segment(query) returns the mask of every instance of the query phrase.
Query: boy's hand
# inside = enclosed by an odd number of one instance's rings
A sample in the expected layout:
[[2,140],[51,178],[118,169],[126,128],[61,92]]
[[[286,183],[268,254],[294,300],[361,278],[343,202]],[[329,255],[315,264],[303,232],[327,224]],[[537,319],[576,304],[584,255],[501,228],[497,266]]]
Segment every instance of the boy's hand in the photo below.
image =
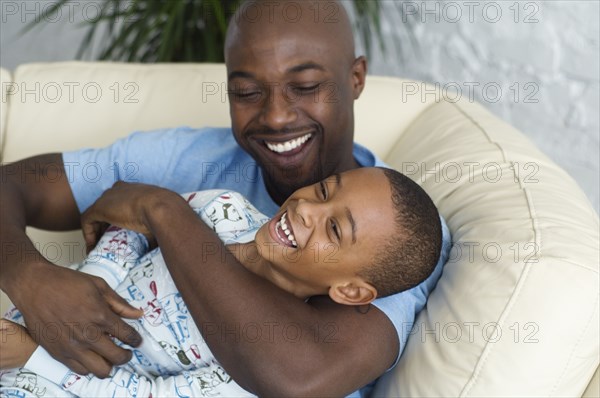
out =
[[0,319],[0,370],[23,367],[38,346],[24,327],[5,319]]
[[159,187],[150,185],[117,181],[113,186],[102,194],[93,205],[88,208],[81,216],[81,225],[88,252],[93,249],[108,224],[135,231],[145,235],[152,247],[154,243],[154,238],[150,228],[149,216],[152,211],[166,201],[176,200],[183,201],[182,197],[175,193]]

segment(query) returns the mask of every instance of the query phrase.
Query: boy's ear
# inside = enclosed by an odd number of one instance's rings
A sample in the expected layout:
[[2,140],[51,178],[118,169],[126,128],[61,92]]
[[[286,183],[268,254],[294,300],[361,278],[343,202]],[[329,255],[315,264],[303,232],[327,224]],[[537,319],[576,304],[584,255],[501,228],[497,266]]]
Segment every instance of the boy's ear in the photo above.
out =
[[329,291],[329,295],[332,300],[340,304],[347,305],[365,305],[371,303],[377,296],[377,290],[371,285],[361,280],[357,280],[350,282],[346,282],[342,284],[336,284],[330,287]]

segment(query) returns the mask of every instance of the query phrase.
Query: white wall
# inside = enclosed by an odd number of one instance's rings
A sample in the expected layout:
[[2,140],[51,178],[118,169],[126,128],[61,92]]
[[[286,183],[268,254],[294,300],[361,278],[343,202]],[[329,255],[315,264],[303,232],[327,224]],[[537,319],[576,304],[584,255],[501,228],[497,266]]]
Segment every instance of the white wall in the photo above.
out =
[[74,0],[72,4],[64,7],[57,13],[23,35],[23,29],[30,23],[35,20],[41,12],[56,3],[56,1],[44,0],[0,0],[0,66],[7,69],[12,70],[22,63],[33,62],[65,61],[75,59],[76,54],[86,30],[79,25],[83,22],[92,19],[97,15],[99,0]]
[[[388,44],[386,58],[377,50],[370,61],[370,73],[408,77],[438,83],[442,87],[458,89],[467,97],[471,95],[501,117],[516,126],[531,138],[541,149],[569,172],[580,184],[598,211],[599,208],[600,161],[599,84],[599,1],[589,1],[405,1],[403,7],[409,13],[420,12],[419,16],[409,16],[415,22],[413,30],[419,51],[412,50],[403,22],[395,8],[402,3],[392,0],[383,0],[387,18],[383,26]],[[73,60],[84,31],[77,26],[79,22],[93,17],[97,11],[97,0],[76,0],[72,8],[65,8],[55,21],[21,36],[19,31],[52,1],[0,0],[1,23],[0,30],[0,66],[11,69],[24,62]],[[399,37],[404,50],[396,52],[393,36]]]
[[564,168],[579,182],[598,212],[600,179],[599,66],[600,38],[599,27],[600,9],[598,1],[408,1],[402,6],[408,15],[406,20],[415,21],[413,32],[419,51],[412,50],[403,22],[397,11],[398,3],[390,0],[384,2],[387,17],[382,27],[391,44],[393,36],[399,38],[405,50],[398,52],[393,44],[388,45],[387,57],[382,56],[380,50],[371,58],[370,73],[407,77],[437,83],[443,88],[460,90],[467,99],[471,95],[499,116],[517,127],[532,139],[543,151]]

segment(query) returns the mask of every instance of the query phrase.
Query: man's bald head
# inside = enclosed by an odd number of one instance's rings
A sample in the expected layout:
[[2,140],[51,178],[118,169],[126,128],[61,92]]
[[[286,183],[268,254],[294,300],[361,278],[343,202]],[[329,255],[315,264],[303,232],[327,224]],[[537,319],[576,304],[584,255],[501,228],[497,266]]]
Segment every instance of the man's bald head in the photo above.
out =
[[338,61],[345,60],[352,63],[355,56],[355,45],[350,20],[342,4],[338,1],[331,1],[247,0],[242,3],[230,21],[227,32],[224,51],[226,64],[231,51],[236,51],[250,43],[269,40],[274,50],[276,40],[285,37],[297,40],[311,40],[336,53]]
[[353,154],[354,115],[353,106],[364,87],[367,65],[364,57],[355,58],[352,31],[347,14],[338,1],[269,1],[251,0],[243,3],[230,22],[225,45],[225,55],[232,130],[237,142],[261,167],[266,186],[272,198],[280,204],[298,188],[315,183],[330,175],[357,167]]

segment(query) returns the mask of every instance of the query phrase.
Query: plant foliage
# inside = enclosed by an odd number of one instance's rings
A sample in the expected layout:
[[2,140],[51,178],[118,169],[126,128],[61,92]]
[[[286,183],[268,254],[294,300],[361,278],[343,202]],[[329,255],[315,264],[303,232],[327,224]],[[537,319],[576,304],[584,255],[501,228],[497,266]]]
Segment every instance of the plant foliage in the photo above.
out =
[[[132,62],[224,62],[223,48],[228,20],[239,6],[242,0],[103,0],[99,5],[100,11],[97,17],[81,22],[87,31],[77,53],[77,58],[81,59],[92,53],[92,43],[100,43],[99,60],[106,60]],[[372,41],[376,40],[384,53],[386,49],[382,32],[382,16],[393,18],[392,26],[398,25],[397,21],[401,19],[409,23],[402,24],[411,33],[409,20],[406,16],[400,0],[392,0],[398,13],[394,16],[386,15],[382,9],[382,0],[347,0],[355,17],[355,27],[368,55],[372,52]],[[72,0],[57,0],[52,7],[47,7],[39,17],[26,27],[26,31],[46,20]]]

